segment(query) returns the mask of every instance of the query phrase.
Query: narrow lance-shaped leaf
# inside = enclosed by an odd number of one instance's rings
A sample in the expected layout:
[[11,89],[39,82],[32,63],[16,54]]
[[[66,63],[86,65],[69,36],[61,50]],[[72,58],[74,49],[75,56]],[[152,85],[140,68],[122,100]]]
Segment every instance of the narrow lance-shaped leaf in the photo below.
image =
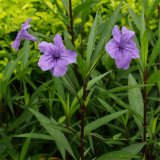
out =
[[148,11],[149,9],[148,4],[148,0],[142,0],[142,7],[146,16],[148,15]]
[[25,39],[24,45],[22,51],[23,56],[24,55],[22,59],[22,68],[23,70],[26,66],[27,68],[27,64],[29,59],[30,48],[29,47],[30,41],[26,40]]
[[130,160],[134,158],[140,158],[140,157],[136,155],[141,151],[145,144],[146,143],[136,143],[138,144],[134,144],[124,148],[121,150],[110,152],[99,157],[97,160]]
[[85,134],[87,134],[92,131],[100,127],[101,126],[106,124],[112,120],[117,118],[123,114],[128,112],[126,111],[128,110],[122,110],[124,111],[120,111],[109,115],[107,115],[96,120],[92,122],[85,126]]
[[[112,71],[109,71],[105,73],[97,77],[96,77],[88,82],[87,86],[87,90],[88,90],[95,84],[100,80],[105,77],[105,76],[111,72]],[[76,105],[78,101],[77,97],[75,97],[72,102],[71,105],[71,111],[72,109],[75,105]],[[83,91],[82,88],[81,88],[77,94],[77,95],[80,99],[82,96]]]
[[154,12],[158,6],[158,5],[160,2],[159,0],[153,0],[151,6],[149,8],[147,19],[147,20],[151,20],[150,19],[154,13]]
[[23,134],[22,134],[14,136],[15,137],[25,137],[37,139],[49,140],[53,140],[54,142],[54,138],[52,138],[52,136],[38,133],[25,133]]
[[103,54],[104,48],[105,43],[108,41],[111,35],[113,26],[114,26],[118,18],[120,9],[121,9],[121,2],[120,4],[115,10],[110,17],[108,21],[107,19],[106,22],[100,27],[103,27],[104,28],[102,33],[101,34],[94,51],[92,56],[91,61],[92,66],[91,66],[89,71],[88,71],[87,75],[90,76],[91,73],[94,69],[98,63],[101,58]]
[[61,152],[62,156],[64,156],[64,150],[66,150],[71,154],[74,159],[76,159],[74,155],[70,145],[68,141],[64,135],[61,131],[53,127],[55,126],[51,125],[50,120],[46,117],[40,113],[32,109],[29,109],[36,117],[41,124],[46,130],[54,139],[57,145],[57,146]]
[[62,2],[64,6],[64,8],[65,8],[67,13],[69,14],[69,1],[67,0],[62,0]]
[[145,142],[141,143],[133,144],[122,149],[124,151],[126,151],[133,154],[138,154],[143,148],[145,144]]
[[27,153],[27,151],[29,147],[31,140],[31,138],[26,138],[24,145],[23,145],[19,159],[20,160],[24,160]]
[[127,109],[135,116],[140,120],[142,120],[142,117],[134,110],[127,104],[117,96],[114,94],[108,93],[108,96],[114,100],[121,106],[126,109]]
[[125,151],[121,150],[120,151],[116,151],[110,152],[101,156],[95,160],[130,160],[134,158],[139,158],[139,157],[135,155]]
[[86,78],[87,72],[87,66],[85,60],[83,60],[80,54],[77,56],[77,64],[82,76],[84,77],[82,78]]
[[11,61],[8,62],[6,67],[4,71],[4,78],[7,80],[9,80],[11,76],[12,75],[15,68],[18,62],[24,55],[22,54],[18,56],[16,60],[12,63]]
[[139,30],[140,30],[140,26],[141,22],[140,16],[138,15],[129,7],[128,9],[129,13],[132,18],[134,22],[134,23]]
[[155,44],[151,54],[149,58],[149,64],[150,66],[155,65],[155,61],[158,56],[160,53],[160,37]]
[[95,45],[97,33],[97,29],[98,17],[98,13],[97,13],[92,26],[89,36],[88,41],[86,55],[86,62],[88,67],[89,67],[92,53]]
[[145,69],[147,64],[148,50],[148,32],[145,25],[144,8],[143,10],[142,8],[141,23],[140,35],[141,47],[141,53],[142,61],[143,67],[142,65],[143,69]]
[[156,70],[158,71],[155,71],[151,74],[150,75],[147,81],[147,84],[153,84],[151,85],[146,88],[147,92],[148,93],[154,85],[155,83],[159,83],[160,81],[160,71]]
[[[130,105],[129,105],[131,109],[135,111],[141,118],[142,119],[137,118],[137,116],[133,115],[134,118],[136,123],[137,123],[138,128],[139,126],[139,130],[140,130],[142,135],[143,135],[143,131],[142,120],[144,115],[143,106],[143,101],[142,94],[140,88],[132,88],[128,90],[128,94],[129,102]],[[130,74],[129,73],[128,80],[128,84],[129,86],[136,85],[137,85],[137,83],[133,76]]]
[[[77,7],[73,8],[73,16],[75,17],[79,14],[80,14],[81,11],[83,16],[84,17],[82,17],[84,22],[86,15],[89,15],[86,13],[90,12],[88,11],[90,7],[96,5],[97,4],[99,0],[86,0],[82,2],[81,0],[81,4],[75,6]],[[86,12],[87,9],[88,12]]]

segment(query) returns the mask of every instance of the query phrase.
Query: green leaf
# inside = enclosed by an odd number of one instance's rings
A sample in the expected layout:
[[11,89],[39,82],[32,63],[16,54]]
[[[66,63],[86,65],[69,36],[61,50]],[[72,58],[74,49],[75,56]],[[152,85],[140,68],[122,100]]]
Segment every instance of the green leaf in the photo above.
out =
[[154,46],[154,47],[150,56],[149,60],[149,64],[150,66],[155,65],[155,61],[158,56],[159,56],[160,52],[160,38],[159,38]]
[[9,128],[9,131],[13,131],[11,130],[19,128],[20,125],[21,127],[21,124],[26,123],[28,122],[26,121],[29,121],[32,117],[32,116],[28,110],[24,110],[24,112],[22,112],[20,116],[14,121],[12,122]]
[[144,34],[142,34],[141,41],[141,54],[143,67],[146,68],[147,64],[148,50],[148,33],[146,29],[144,32]]
[[134,23],[139,30],[140,30],[141,19],[140,18],[130,7],[128,9],[129,13],[132,18],[134,22]]
[[146,143],[136,143],[138,144],[133,144],[122,149],[124,151],[126,151],[132,154],[136,154],[135,155],[139,153],[143,148],[145,144]]
[[[135,88],[128,89],[128,95],[130,107],[138,113],[142,118],[143,120],[143,113],[144,115],[143,110],[143,99],[142,94],[140,88],[137,87]],[[137,85],[137,83],[133,76],[130,74],[129,73],[128,80],[128,84],[129,86],[136,85]]]
[[27,62],[28,64],[30,50],[29,46],[30,42],[29,40],[25,40],[22,51],[23,56],[22,61],[22,71],[26,66],[27,68]]
[[[154,71],[149,77],[147,81],[147,84],[152,84],[159,83],[160,81],[160,71],[156,70],[158,71]],[[151,89],[153,85],[149,86],[146,88],[146,89],[148,93],[149,93],[149,92]]]
[[54,138],[53,138],[49,135],[42,134],[36,133],[26,133],[22,134],[14,136],[15,137],[25,137],[37,139],[49,140],[53,140],[54,142]]
[[158,23],[158,37],[160,37],[160,18],[159,16]]
[[8,81],[4,80],[5,81],[1,80],[0,81],[0,103],[2,103],[2,98],[5,97],[6,97],[8,88]]
[[142,65],[143,69],[145,69],[147,64],[148,50],[148,32],[146,28],[145,20],[144,9],[142,8],[141,22],[140,35],[141,49],[141,55],[142,61],[143,67]]
[[[97,77],[96,77],[88,82],[87,86],[87,90],[92,89],[90,88],[100,80],[105,77],[105,76],[111,72],[112,71],[109,71],[105,73]],[[77,97],[75,97],[72,102],[71,105],[71,111],[77,103],[78,101]],[[78,93],[77,95],[79,98],[80,99],[82,97],[83,89],[81,88]]]
[[64,84],[64,86],[68,89],[71,94],[76,96],[77,98],[77,93],[75,88],[70,78],[70,76],[69,78],[66,74],[66,76],[64,76],[61,78]]
[[98,100],[106,110],[107,112],[114,113],[116,112],[113,107],[112,107],[106,102],[102,99],[98,98]]
[[124,111],[120,111],[109,115],[107,115],[96,120],[92,122],[85,126],[85,134],[87,134],[98,128],[103,125],[104,125],[109,122],[113,120],[114,119],[118,118],[120,116],[125,113],[127,113],[127,110],[122,110]]
[[68,48],[77,52],[76,49],[71,41],[70,37],[69,39],[70,35],[65,29],[64,31],[64,40],[66,48]]
[[75,18],[81,11],[83,16],[81,17],[84,18],[83,20],[84,20],[88,12],[89,12],[89,8],[94,5],[98,3],[100,1],[98,0],[85,0],[84,2],[79,5],[77,5],[73,11],[73,14]]
[[20,160],[24,160],[27,153],[27,151],[29,147],[31,140],[31,138],[26,138],[26,139],[22,148],[21,153],[19,159]]
[[153,139],[155,136],[157,128],[158,116],[156,116],[156,117],[151,119],[151,125],[148,127],[151,128],[151,132]]
[[62,2],[64,6],[64,7],[68,14],[69,14],[69,1],[67,0],[62,0]]
[[97,159],[95,160],[131,160],[133,158],[137,158],[139,157],[135,155],[125,151],[121,150],[120,151],[116,151],[110,152],[101,156]]
[[149,9],[148,4],[148,0],[142,0],[142,7],[146,16],[148,13],[148,7]]
[[65,100],[65,96],[64,87],[63,87],[61,79],[60,79],[56,77],[54,79],[54,86],[58,94],[63,100],[64,101]]
[[160,1],[158,0],[153,0],[151,6],[149,8],[147,19],[147,20],[151,20],[150,19],[154,13],[156,9],[157,8]]
[[6,67],[4,71],[4,76],[5,80],[9,80],[11,76],[12,75],[15,68],[18,62],[23,56],[23,54],[22,54],[18,56],[17,59],[13,62],[10,61],[8,62]]
[[107,72],[98,76],[99,77],[96,77],[89,81],[87,85],[87,90],[88,90],[95,84],[103,78],[108,74],[112,72],[112,70],[111,70]]
[[67,150],[74,159],[76,159],[74,155],[70,145],[68,141],[64,135],[61,131],[53,127],[55,126],[50,124],[51,120],[46,117],[40,113],[30,108],[29,110],[32,112],[41,124],[52,137],[55,141],[57,146],[60,151],[62,156],[64,157],[64,150]]
[[82,58],[80,54],[78,54],[77,59],[77,64],[82,76],[85,78],[87,74],[87,67],[86,63]]
[[86,55],[86,59],[87,67],[89,67],[92,53],[95,45],[97,33],[97,29],[98,19],[98,13],[97,13],[94,20],[93,24],[91,28],[91,32],[90,30],[88,41]]
[[142,117],[133,109],[127,104],[117,96],[114,94],[109,93],[108,96],[114,100],[121,106],[126,109],[128,109],[131,113],[132,114],[138,118],[140,120],[142,120]]
[[110,17],[108,21],[107,19],[104,24],[99,27],[103,28],[102,33],[100,36],[100,37],[95,48],[95,50],[92,57],[93,57],[91,61],[92,66],[89,72],[91,72],[95,67],[98,63],[98,62],[102,56],[103,51],[102,53],[103,50],[104,52],[104,46],[109,39],[111,35],[113,27],[117,21],[121,7],[121,2],[120,4],[115,10]]
[[[139,127],[139,131],[140,130],[142,135],[143,135],[143,131],[142,120],[144,115],[143,104],[144,106],[143,101],[143,99],[142,94],[140,88],[130,88],[132,89],[128,89],[128,93],[129,105],[131,108],[133,110],[138,114],[140,115],[141,119],[137,118],[134,114],[133,116],[137,125]],[[130,74],[129,73],[128,80],[128,84],[129,86],[136,85],[137,85],[137,83],[133,76]]]
[[95,53],[96,57],[98,53],[99,54],[103,49],[104,51],[104,46],[108,40],[109,40],[112,33],[113,26],[114,26],[118,19],[119,14],[121,7],[122,4],[120,3],[119,5],[114,11],[111,15],[109,19],[110,20],[106,20],[102,27],[103,27],[103,31],[99,40],[96,47],[94,55]]
[[62,97],[57,93],[57,95],[63,107],[63,109],[66,117],[67,116],[69,115],[69,111],[68,106]]
[[54,6],[51,1],[52,0],[43,0],[43,1],[48,7],[50,9],[53,11],[54,11]]

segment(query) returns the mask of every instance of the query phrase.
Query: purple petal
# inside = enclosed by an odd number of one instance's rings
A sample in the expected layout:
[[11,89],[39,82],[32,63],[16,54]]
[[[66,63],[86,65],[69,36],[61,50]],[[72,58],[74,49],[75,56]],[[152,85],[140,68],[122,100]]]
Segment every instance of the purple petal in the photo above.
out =
[[28,23],[33,19],[29,18],[26,22],[22,24],[22,29],[26,29],[30,28],[30,24]]
[[130,57],[135,59],[141,57],[139,55],[139,51],[136,46],[136,43],[132,42],[134,41],[130,41],[124,45],[124,52],[127,52],[125,54],[131,55],[130,56]]
[[61,46],[59,45],[63,44],[62,38],[60,34],[56,34],[56,36],[54,38],[54,44],[57,46]]
[[121,38],[121,33],[118,26],[116,25],[115,25],[112,31],[113,39],[119,43]]
[[38,46],[41,52],[47,54],[53,54],[55,46],[54,48],[54,45],[52,43],[48,43],[44,41],[44,42],[39,43]]
[[117,42],[113,39],[112,39],[106,44],[105,49],[113,59],[114,57],[115,59],[115,55],[117,51],[118,50],[120,49],[118,48],[119,46]]
[[122,27],[122,34],[121,39],[123,42],[127,42],[128,40],[133,39],[133,38],[135,34],[134,32],[129,30],[125,27]]
[[19,32],[19,36],[18,34],[19,38],[24,39],[31,40],[32,41],[36,41],[36,39],[33,35],[29,34],[27,30],[23,29]]
[[49,70],[54,67],[56,62],[55,61],[52,57],[52,56],[44,54],[40,57],[38,64],[39,67],[44,71]]
[[36,41],[36,39],[33,35],[29,34],[27,30],[26,29],[30,27],[29,22],[31,21],[30,17],[22,26],[21,30],[19,31],[16,37],[14,42],[13,43],[11,47],[16,49],[16,51],[18,51],[20,44],[21,39],[31,40],[32,41]]
[[16,53],[18,51],[20,44],[21,41],[17,36],[15,40],[12,44],[11,47],[16,49]]
[[67,62],[64,60],[62,59],[58,59],[60,60],[56,60],[58,61],[56,62],[54,67],[50,70],[53,75],[57,77],[60,77],[66,74],[67,68]]
[[59,52],[60,52],[64,51],[62,50],[65,49],[65,47],[63,43],[62,38],[60,34],[56,34],[56,36],[54,38],[54,45],[59,48]]
[[126,54],[122,51],[119,50],[116,55],[116,59],[115,60],[117,68],[121,68],[125,70],[127,70],[128,69],[132,58],[127,54]]
[[67,64],[75,63],[76,61],[77,53],[71,50],[65,49],[63,53],[61,54],[61,58],[67,61]]

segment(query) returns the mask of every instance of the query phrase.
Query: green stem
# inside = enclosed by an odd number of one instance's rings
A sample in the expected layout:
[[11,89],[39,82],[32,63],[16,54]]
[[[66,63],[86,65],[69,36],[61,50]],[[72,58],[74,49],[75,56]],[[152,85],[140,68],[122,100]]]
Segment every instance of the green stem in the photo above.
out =
[[2,123],[3,125],[2,121],[3,109],[3,102],[0,102],[0,128],[2,128]]
[[70,26],[70,33],[72,38],[72,42],[74,46],[74,36],[73,25],[73,21],[72,8],[72,0],[69,0],[69,12]]
[[[144,130],[143,135],[143,142],[146,142],[147,126],[147,97],[148,95],[147,94],[146,87],[148,75],[147,76],[147,71],[145,68],[144,72],[143,81],[145,86],[144,89],[143,97],[144,103],[144,113],[143,126]],[[143,150],[143,152],[145,159],[147,156],[146,144]]]
[[158,37],[160,37],[160,3],[158,6]]
[[81,129],[80,134],[80,159],[83,160],[84,160],[84,146],[85,136],[84,132],[85,120],[86,106],[85,102],[86,100],[87,94],[86,90],[87,86],[87,84],[85,80],[83,80],[83,96],[81,108],[81,121],[80,125]]

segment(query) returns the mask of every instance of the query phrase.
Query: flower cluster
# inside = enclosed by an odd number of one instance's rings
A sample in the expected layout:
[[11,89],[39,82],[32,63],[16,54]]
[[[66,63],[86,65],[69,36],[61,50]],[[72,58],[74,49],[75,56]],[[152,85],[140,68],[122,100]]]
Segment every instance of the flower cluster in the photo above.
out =
[[[50,70],[53,75],[57,77],[59,77],[65,75],[67,70],[67,65],[71,64],[76,62],[77,53],[71,50],[65,48],[61,36],[58,34],[57,34],[54,39],[54,44],[45,42],[45,41],[38,44],[39,49],[43,54],[40,58],[38,64],[40,68],[44,71]],[[19,31],[15,40],[12,45],[12,48],[15,48],[17,52],[18,51],[20,44],[21,40],[24,39],[34,41],[36,41],[36,38],[30,34],[29,34],[27,30],[30,26],[29,23],[31,20],[32,19],[28,19],[22,26],[21,30]]]
[[[67,70],[67,65],[71,64],[76,62],[77,53],[71,50],[67,49],[66,48],[63,43],[62,38],[58,33],[54,38],[54,44],[43,41],[38,44],[39,50],[43,53],[39,60],[38,65],[43,71],[45,71],[50,70],[53,75],[57,77],[59,77],[65,75]],[[108,53],[111,57],[115,59],[115,61],[117,68],[128,69],[129,66],[132,59],[140,58],[139,57],[139,52],[134,41],[133,42],[133,38],[135,34],[134,32],[127,29],[126,27],[122,27],[122,34],[117,25],[115,25],[112,32],[113,38],[106,44],[105,48]],[[12,45],[12,48],[15,48],[17,52],[18,51],[20,44],[21,40],[24,39],[34,41],[37,39],[26,30],[30,27],[29,23],[32,19],[28,19],[22,26],[19,32],[18,33],[16,38]]]

